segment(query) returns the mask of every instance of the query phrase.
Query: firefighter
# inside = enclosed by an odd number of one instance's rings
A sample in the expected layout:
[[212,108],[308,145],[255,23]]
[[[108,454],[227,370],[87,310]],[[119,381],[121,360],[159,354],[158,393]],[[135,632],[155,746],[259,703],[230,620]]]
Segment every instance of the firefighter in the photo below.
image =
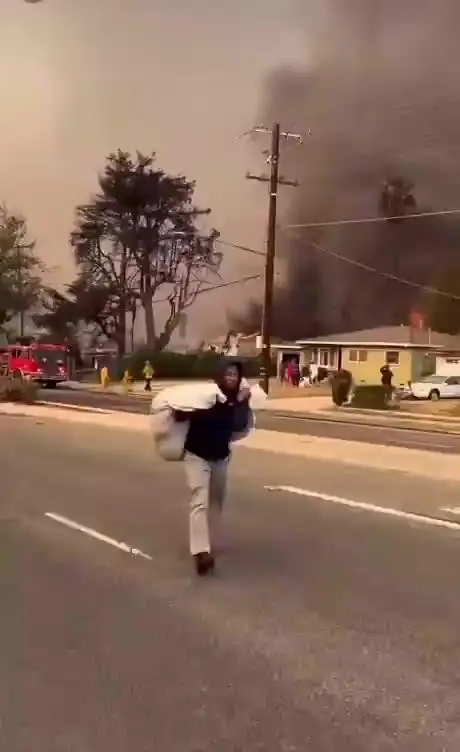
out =
[[109,371],[107,366],[105,366],[101,369],[100,374],[100,379],[102,388],[107,388],[109,383]]
[[149,360],[147,360],[144,365],[143,372],[144,379],[145,383],[144,389],[147,393],[152,391],[151,387],[151,383],[154,376],[154,370]]

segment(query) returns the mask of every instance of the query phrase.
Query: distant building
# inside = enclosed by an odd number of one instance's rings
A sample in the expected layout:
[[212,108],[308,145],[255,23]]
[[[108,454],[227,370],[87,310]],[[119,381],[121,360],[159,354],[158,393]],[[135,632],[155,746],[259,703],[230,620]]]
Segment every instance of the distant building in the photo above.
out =
[[232,331],[207,343],[204,349],[213,350],[231,357],[240,356],[245,358],[256,357],[260,354],[261,348],[261,339],[260,334],[256,333],[250,335],[246,335]]
[[394,372],[394,385],[406,385],[408,381],[418,378],[427,371],[436,372],[436,359],[444,355],[452,359],[460,358],[460,337],[404,325],[382,327],[301,340],[272,346],[277,353],[278,372],[287,360],[294,358],[298,360],[300,368],[313,364],[331,371],[343,368],[351,372],[356,384],[380,384],[380,369],[386,362]]

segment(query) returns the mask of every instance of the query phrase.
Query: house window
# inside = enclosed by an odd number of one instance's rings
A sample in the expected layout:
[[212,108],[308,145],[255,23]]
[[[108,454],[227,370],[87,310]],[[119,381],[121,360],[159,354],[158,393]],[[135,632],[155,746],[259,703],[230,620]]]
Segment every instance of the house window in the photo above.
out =
[[354,349],[349,351],[349,361],[355,363],[362,362],[366,362],[368,358],[368,352],[365,350],[358,350]]
[[387,364],[391,366],[391,365],[398,366],[400,361],[400,355],[399,351],[387,351],[386,354],[385,360]]
[[320,366],[323,367],[327,368],[329,365],[329,354],[330,356],[329,350],[327,350],[321,349],[319,354],[320,356]]

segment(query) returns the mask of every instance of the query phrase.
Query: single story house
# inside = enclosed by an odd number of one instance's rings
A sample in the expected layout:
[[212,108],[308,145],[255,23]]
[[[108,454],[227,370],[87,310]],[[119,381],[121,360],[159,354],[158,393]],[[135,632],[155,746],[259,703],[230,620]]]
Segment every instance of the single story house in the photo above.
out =
[[300,368],[312,364],[332,370],[343,368],[351,372],[356,383],[361,384],[369,384],[380,383],[380,369],[386,362],[394,372],[394,385],[405,385],[426,373],[436,371],[436,358],[446,354],[451,358],[460,357],[460,337],[402,325],[383,327],[308,339],[272,346],[277,353],[277,364],[279,373],[283,363],[292,358],[298,359]]

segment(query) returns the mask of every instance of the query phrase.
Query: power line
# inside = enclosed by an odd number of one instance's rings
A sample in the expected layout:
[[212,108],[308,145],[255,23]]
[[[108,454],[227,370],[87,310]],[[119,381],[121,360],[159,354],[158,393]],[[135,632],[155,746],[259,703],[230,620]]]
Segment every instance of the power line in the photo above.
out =
[[318,228],[331,226],[354,225],[358,224],[381,223],[392,221],[430,217],[456,215],[460,215],[460,208],[454,208],[452,209],[418,213],[384,217],[371,217],[355,219],[318,222],[284,225],[282,229],[301,229]]
[[253,254],[265,258],[266,254],[265,252],[254,249],[247,246],[242,245],[223,240],[217,238],[214,242],[222,245],[228,247],[232,248]]
[[[317,250],[322,252],[344,262],[364,270],[368,272],[377,274],[388,279],[434,294],[439,295],[454,300],[460,300],[460,297],[444,291],[404,278],[398,276],[378,269],[348,257],[311,241],[298,237],[299,241],[311,246]],[[259,251],[239,244],[231,243],[228,241],[219,241],[224,244],[233,247],[259,255],[266,255]]]
[[[220,283],[204,288],[198,290],[197,295],[201,295],[208,292],[212,292],[221,289],[240,284],[243,284],[255,280],[261,279],[263,275],[259,274],[257,275],[251,275],[239,278],[226,282]],[[154,304],[169,302],[169,298],[165,298],[153,301]]]
[[220,289],[232,286],[239,284],[243,284],[247,282],[262,278],[261,273],[256,275],[251,275],[240,278],[226,282],[221,283],[199,290],[198,294],[200,295],[206,292],[211,292]]
[[332,250],[311,241],[307,241],[308,245],[321,252],[371,273],[375,273],[385,278],[432,294],[436,294],[450,299],[460,301],[460,296],[454,295],[430,286],[424,285],[369,266],[363,263],[342,255]]

